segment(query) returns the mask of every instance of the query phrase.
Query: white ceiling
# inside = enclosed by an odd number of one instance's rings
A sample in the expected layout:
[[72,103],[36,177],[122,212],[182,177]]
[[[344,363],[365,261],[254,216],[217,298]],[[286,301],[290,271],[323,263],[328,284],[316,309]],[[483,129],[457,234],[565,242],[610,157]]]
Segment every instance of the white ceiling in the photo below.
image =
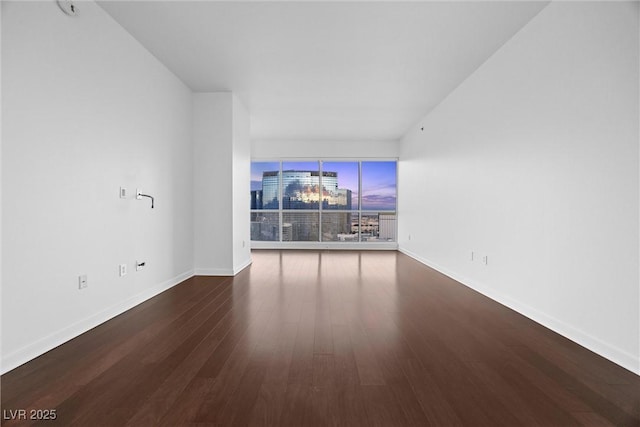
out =
[[194,91],[234,91],[247,106],[251,114],[251,133],[253,139],[312,140],[396,140],[435,106],[545,6],[547,2],[500,1],[496,2],[330,2],[99,1],[105,10]]

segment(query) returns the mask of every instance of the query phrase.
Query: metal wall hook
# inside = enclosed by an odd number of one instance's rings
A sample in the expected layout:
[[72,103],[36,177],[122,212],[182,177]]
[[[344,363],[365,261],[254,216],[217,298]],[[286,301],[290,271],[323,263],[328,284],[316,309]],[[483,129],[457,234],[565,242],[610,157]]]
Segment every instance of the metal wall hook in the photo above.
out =
[[136,199],[141,200],[143,196],[151,199],[151,207],[153,210],[154,206],[154,197],[150,195],[144,194],[139,190],[137,190],[136,197]]

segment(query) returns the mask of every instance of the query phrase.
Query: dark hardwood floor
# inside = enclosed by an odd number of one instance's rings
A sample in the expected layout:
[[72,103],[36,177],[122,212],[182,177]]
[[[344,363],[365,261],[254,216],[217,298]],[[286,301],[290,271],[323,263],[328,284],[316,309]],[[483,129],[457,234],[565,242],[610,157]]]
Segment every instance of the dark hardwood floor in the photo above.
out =
[[[3,419],[21,409],[56,409],[56,421],[39,421],[39,425],[116,426],[244,425],[317,426],[640,426],[640,378],[610,362],[402,254],[392,252],[253,251],[254,264],[234,278],[195,277],[1,377]],[[38,423],[4,419],[6,426]]]

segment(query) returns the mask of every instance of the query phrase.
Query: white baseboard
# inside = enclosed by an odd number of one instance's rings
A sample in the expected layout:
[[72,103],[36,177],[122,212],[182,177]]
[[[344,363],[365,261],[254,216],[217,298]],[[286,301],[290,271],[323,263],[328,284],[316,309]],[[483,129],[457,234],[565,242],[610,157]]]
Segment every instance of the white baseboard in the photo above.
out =
[[186,280],[194,275],[193,270],[182,273],[175,277],[137,294],[123,301],[47,336],[37,341],[7,355],[3,355],[0,371],[3,374],[33,359],[113,318],[161,293]]
[[217,268],[195,268],[195,276],[234,276],[235,274],[233,269]]
[[250,265],[252,264],[252,260],[249,256],[249,258],[245,260],[245,261],[234,267],[234,276],[238,274],[238,273],[246,268]]
[[401,247],[399,251],[427,266],[484,295],[493,300],[517,312],[551,330],[598,354],[603,357],[640,376],[640,358],[637,357],[606,342],[534,308],[515,300],[496,291],[485,285],[462,276],[423,257]]
[[195,268],[195,276],[234,276],[244,269],[249,266],[252,262],[251,258],[248,259],[234,267],[233,269],[221,268]]

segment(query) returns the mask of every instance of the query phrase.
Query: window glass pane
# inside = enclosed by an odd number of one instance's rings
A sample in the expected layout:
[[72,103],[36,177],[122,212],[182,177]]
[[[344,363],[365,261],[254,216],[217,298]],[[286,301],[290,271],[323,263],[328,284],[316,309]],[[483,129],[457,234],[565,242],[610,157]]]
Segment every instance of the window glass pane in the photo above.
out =
[[279,214],[276,212],[251,212],[251,240],[256,241],[279,241]]
[[282,237],[282,241],[319,241],[319,213],[307,212],[283,212]]
[[354,216],[356,219],[359,213],[345,212],[323,212],[322,219],[322,241],[334,241],[357,242],[358,240],[357,225],[355,228],[355,232],[352,224]]
[[319,162],[283,162],[283,209],[319,209]]
[[[354,242],[397,242],[396,227],[397,184],[396,179],[397,161],[324,161],[278,162],[259,161],[251,163],[251,239],[255,241]],[[322,209],[322,223],[320,228],[320,209]]]
[[360,225],[361,241],[376,241],[378,234],[378,214],[362,214],[360,221]]
[[359,212],[353,212],[352,214],[351,229],[350,228],[351,233],[352,233],[356,235],[355,241],[359,241],[359,236],[358,236],[360,224]]
[[322,167],[322,191],[323,209],[332,210],[347,210],[358,209],[358,162],[323,162]]
[[396,161],[371,161],[369,162],[362,162],[362,210],[389,211],[396,211]]
[[396,234],[396,214],[383,212],[372,214],[370,213],[362,214],[360,223],[361,241],[366,242],[372,241],[389,242],[395,242],[397,237]]
[[279,209],[279,170],[280,166],[279,162],[251,162],[251,210],[272,209]]

